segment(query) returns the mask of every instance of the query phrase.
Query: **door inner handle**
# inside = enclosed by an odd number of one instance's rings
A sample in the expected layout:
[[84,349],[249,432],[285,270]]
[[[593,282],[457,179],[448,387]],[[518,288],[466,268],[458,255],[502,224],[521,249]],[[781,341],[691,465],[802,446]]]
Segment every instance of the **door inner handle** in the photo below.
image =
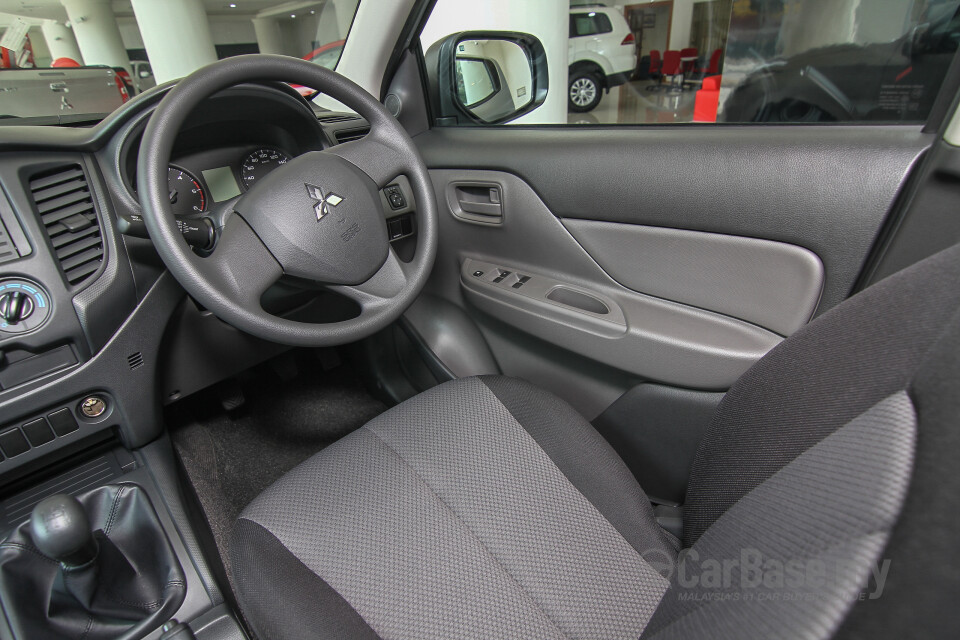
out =
[[463,213],[490,218],[485,222],[497,223],[502,220],[503,212],[502,193],[499,185],[493,184],[473,183],[469,184],[458,184],[454,186],[455,197],[460,209]]

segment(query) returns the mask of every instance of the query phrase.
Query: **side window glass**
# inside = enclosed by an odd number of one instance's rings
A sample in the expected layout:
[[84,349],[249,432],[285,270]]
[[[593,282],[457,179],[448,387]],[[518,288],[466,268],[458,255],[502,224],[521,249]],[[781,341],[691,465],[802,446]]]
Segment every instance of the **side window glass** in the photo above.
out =
[[653,124],[701,122],[720,123],[925,123],[960,43],[960,0],[888,0],[866,3],[853,0],[658,0],[607,5],[572,0],[566,15],[558,15],[556,0],[473,0],[438,0],[421,38],[424,50],[450,33],[475,30],[530,33],[544,44],[549,72],[548,98],[532,111],[511,122],[526,124]]
[[570,37],[580,37],[608,33],[612,31],[612,25],[608,16],[603,13],[592,11],[588,13],[574,13],[570,15],[571,29],[571,33]]

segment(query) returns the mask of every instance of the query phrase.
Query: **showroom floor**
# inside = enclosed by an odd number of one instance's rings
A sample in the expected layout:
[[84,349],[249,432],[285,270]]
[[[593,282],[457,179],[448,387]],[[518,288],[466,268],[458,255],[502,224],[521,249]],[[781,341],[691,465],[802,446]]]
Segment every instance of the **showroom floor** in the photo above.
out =
[[656,81],[631,81],[624,85],[612,89],[609,94],[605,94],[596,108],[589,113],[568,113],[568,124],[640,124],[692,122],[696,87],[686,89],[681,92],[669,88],[665,84],[654,90],[648,89],[657,85]]

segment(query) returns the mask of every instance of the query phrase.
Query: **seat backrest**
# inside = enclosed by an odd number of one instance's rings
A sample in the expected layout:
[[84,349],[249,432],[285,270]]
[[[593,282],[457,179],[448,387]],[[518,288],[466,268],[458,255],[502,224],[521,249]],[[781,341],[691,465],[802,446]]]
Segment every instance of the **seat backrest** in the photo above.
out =
[[664,54],[662,68],[662,73],[665,75],[675,75],[680,73],[681,59],[680,61],[681,56],[680,52],[676,50],[667,50]]
[[722,50],[718,48],[712,53],[707,70],[706,74],[718,74],[720,71],[720,61],[722,54]]
[[[709,620],[712,638],[768,636],[780,625],[810,625],[810,637],[832,637],[837,630],[854,637],[942,637],[944,625],[960,633],[960,616],[950,601],[960,590],[960,553],[954,539],[960,518],[960,477],[955,468],[960,446],[960,245],[941,252],[861,292],[788,338],[744,374],[725,396],[701,444],[692,469],[685,507],[683,544],[696,556],[727,558],[748,549],[759,550],[765,561],[819,561],[851,569],[829,588],[805,585],[789,593],[812,596],[811,602],[779,603],[761,612],[747,604],[719,604],[703,610],[712,589],[698,584],[693,598],[676,576],[643,637],[679,637]],[[736,615],[716,616],[724,607]],[[732,626],[724,633],[720,620]],[[931,573],[932,565],[946,570]]]
[[704,78],[701,89],[696,92],[693,116],[693,122],[716,122],[719,103],[719,94],[721,75]]
[[705,77],[702,83],[702,90],[707,91],[719,91],[721,84],[722,76],[720,75]]
[[685,504],[684,544],[689,547],[730,506],[803,452],[881,400],[907,387],[919,364],[960,304],[960,246],[942,252],[878,283],[824,314],[776,347],[738,379],[722,401],[700,445],[692,467]]
[[650,59],[650,68],[648,72],[653,73],[659,72],[662,64],[660,52],[659,50],[651,50],[649,55]]

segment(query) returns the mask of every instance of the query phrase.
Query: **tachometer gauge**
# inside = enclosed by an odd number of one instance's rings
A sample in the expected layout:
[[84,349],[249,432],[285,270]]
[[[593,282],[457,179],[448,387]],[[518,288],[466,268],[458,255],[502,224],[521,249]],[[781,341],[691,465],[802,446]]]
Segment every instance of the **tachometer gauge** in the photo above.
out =
[[290,158],[283,152],[276,149],[268,148],[263,148],[255,151],[248,155],[243,162],[241,169],[241,177],[245,188],[250,189],[272,171],[288,162]]
[[175,166],[168,166],[168,184],[170,204],[174,214],[180,216],[198,213],[206,210],[207,197],[198,180],[188,172]]

